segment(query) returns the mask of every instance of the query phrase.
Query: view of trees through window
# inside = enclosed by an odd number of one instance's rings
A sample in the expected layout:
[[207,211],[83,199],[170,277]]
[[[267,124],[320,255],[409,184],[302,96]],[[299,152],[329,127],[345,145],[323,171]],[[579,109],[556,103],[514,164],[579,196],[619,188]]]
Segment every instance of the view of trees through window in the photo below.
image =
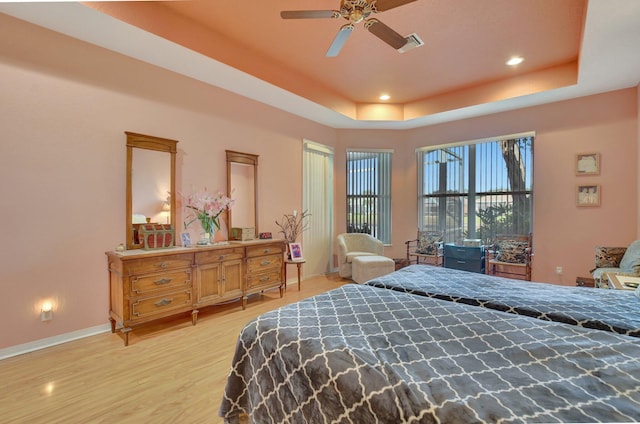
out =
[[455,242],[465,238],[482,239],[482,243],[488,243],[498,234],[527,234],[532,231],[533,167],[533,135],[440,148],[431,150],[423,149],[417,152],[419,168],[419,229],[443,232],[446,242]]

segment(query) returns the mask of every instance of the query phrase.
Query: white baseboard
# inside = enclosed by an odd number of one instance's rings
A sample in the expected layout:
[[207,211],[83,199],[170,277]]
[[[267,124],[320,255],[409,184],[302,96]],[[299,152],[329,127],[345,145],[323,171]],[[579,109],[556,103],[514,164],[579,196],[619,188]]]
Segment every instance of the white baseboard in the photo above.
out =
[[42,349],[79,339],[111,331],[111,327],[110,324],[105,324],[55,336],[37,340],[23,344],[14,346],[8,348],[0,349],[0,360]]

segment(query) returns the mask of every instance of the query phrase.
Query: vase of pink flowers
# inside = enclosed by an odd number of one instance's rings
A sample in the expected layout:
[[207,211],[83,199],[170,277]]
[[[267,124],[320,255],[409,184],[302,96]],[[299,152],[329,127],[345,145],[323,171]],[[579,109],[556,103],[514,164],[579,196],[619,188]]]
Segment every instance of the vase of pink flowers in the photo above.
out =
[[185,218],[184,227],[186,228],[195,221],[199,221],[203,230],[201,240],[196,243],[199,245],[208,245],[213,242],[215,231],[220,229],[220,216],[224,210],[229,209],[233,206],[234,201],[219,191],[215,194],[209,193],[206,188],[202,191],[194,192],[184,197],[184,205],[188,212]]

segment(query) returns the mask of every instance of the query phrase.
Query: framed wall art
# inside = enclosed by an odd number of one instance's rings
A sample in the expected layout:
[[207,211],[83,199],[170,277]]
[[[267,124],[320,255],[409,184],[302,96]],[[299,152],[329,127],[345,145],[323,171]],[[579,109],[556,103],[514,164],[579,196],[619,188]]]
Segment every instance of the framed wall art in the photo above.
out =
[[577,176],[586,175],[600,175],[600,153],[580,153],[576,155],[575,162],[575,172]]
[[577,206],[581,207],[600,206],[601,198],[601,189],[600,185],[594,184],[589,185],[578,185],[576,188],[576,202]]

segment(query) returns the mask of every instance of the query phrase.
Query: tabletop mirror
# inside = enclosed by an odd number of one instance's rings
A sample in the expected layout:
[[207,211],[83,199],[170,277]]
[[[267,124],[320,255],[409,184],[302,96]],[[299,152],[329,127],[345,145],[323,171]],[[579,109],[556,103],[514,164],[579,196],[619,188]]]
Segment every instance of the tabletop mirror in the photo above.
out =
[[126,193],[126,249],[140,249],[142,245],[137,229],[140,224],[148,223],[169,224],[175,229],[176,221],[176,200],[174,195],[176,183],[175,171],[176,163],[177,141],[168,139],[129,132],[125,132],[126,136],[127,156]]
[[258,177],[257,171],[258,159],[257,155],[226,150],[227,166],[227,195],[235,200],[234,206],[229,210],[228,219],[228,227],[254,228],[254,237],[257,237],[258,229],[257,195]]

